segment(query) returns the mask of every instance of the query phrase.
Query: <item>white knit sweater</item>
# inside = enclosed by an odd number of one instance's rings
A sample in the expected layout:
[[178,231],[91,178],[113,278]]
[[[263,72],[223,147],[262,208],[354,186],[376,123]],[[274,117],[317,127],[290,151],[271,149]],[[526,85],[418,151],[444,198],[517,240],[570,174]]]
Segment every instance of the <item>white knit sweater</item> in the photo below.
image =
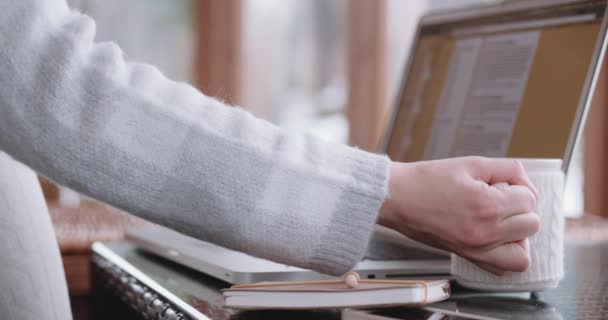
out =
[[125,62],[119,48],[111,43],[94,43],[95,23],[84,15],[70,11],[64,0],[0,0],[0,149],[42,174],[62,184],[149,220],[165,225],[195,237],[276,261],[333,274],[344,273],[363,256],[380,207],[387,194],[388,158],[340,145],[328,144],[307,136],[289,133],[236,108],[230,108],[185,84],[172,82],[151,66]]

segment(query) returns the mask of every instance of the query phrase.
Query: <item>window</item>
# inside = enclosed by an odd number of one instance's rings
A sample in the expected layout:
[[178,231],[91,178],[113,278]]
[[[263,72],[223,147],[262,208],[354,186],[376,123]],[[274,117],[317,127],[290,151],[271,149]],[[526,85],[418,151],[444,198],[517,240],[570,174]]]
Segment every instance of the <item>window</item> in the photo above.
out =
[[304,131],[332,141],[347,142],[347,125],[344,113],[346,96],[345,91],[345,0],[264,0],[245,0],[243,8],[244,25],[243,30],[244,61],[241,104],[257,115],[288,129]]
[[172,79],[190,82],[193,78],[194,52],[193,37],[192,0],[181,0],[177,1],[165,0],[131,0],[127,1],[113,0],[69,0],[69,5],[94,18],[97,23],[97,41],[110,41],[117,42],[124,52],[127,60],[145,62],[155,65],[164,73]]

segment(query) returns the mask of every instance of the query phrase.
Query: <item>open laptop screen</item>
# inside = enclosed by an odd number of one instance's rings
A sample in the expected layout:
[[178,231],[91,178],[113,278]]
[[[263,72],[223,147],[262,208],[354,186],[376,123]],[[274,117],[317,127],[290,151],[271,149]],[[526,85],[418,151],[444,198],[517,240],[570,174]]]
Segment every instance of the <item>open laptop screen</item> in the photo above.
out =
[[573,4],[523,10],[440,23],[422,24],[415,46],[415,50],[388,137],[386,151],[393,160],[414,161],[473,155],[494,157],[543,158],[567,158],[573,134],[577,129],[581,113],[579,109],[593,64],[607,1],[580,1]]

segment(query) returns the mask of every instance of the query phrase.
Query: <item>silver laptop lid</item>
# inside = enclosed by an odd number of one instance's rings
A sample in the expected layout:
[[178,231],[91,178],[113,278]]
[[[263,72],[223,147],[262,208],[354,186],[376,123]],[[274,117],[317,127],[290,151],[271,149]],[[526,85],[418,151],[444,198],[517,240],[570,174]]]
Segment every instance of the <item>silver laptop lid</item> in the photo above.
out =
[[421,19],[411,55],[404,72],[400,91],[384,142],[384,151],[394,160],[407,162],[470,155],[494,157],[542,158],[562,158],[565,171],[569,166],[574,146],[581,134],[585,117],[591,101],[606,46],[606,0],[525,0],[428,14]]

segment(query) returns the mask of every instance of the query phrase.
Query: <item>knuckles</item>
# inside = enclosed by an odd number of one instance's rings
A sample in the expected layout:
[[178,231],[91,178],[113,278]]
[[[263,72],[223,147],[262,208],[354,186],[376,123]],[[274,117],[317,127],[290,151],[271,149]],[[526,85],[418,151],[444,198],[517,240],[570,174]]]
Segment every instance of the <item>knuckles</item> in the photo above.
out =
[[467,157],[467,160],[470,167],[472,169],[475,171],[482,171],[485,167],[488,160],[487,158],[478,156],[470,156],[472,157]]
[[470,193],[469,206],[472,218],[474,222],[479,222],[488,220],[493,221],[498,218],[500,209],[496,201],[494,201],[489,197],[479,190],[472,190]]
[[526,212],[531,212],[535,209],[537,204],[537,200],[535,196],[530,192],[530,195],[520,201],[524,204],[524,208]]
[[467,222],[462,231],[460,241],[465,247],[476,248],[492,245],[497,239],[496,221],[498,220],[500,207],[488,197],[479,189],[469,190],[468,213]]

